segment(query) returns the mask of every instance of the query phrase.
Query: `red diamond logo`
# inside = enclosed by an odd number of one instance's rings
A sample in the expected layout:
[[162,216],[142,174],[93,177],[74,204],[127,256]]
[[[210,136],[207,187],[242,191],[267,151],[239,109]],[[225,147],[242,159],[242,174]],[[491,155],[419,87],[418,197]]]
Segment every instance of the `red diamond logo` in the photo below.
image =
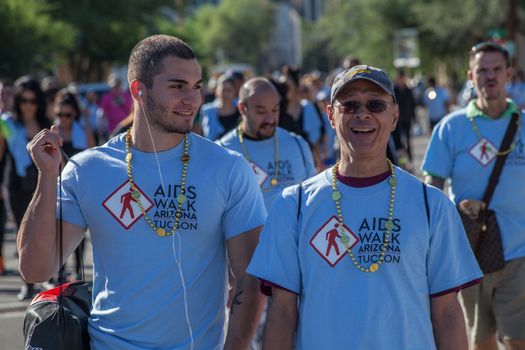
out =
[[[329,265],[333,267],[343,258],[346,253],[346,247],[341,241],[341,233],[339,221],[336,216],[332,216],[314,235],[310,240],[310,244],[314,249]],[[358,241],[358,239],[352,231],[344,224],[345,233],[349,236],[349,242],[348,244],[350,250]]]
[[469,154],[484,166],[486,166],[492,161],[496,158],[497,148],[488,140],[483,138],[470,149]]
[[[102,204],[107,211],[126,229],[128,229],[143,216],[136,199],[132,195],[128,179],[108,197]],[[153,206],[153,203],[135,183],[135,186],[141,195],[140,200],[146,212]]]
[[258,165],[252,161],[249,161],[249,163],[252,168],[252,169],[254,172],[259,185],[260,187],[265,182],[268,177],[268,173],[262,168]]

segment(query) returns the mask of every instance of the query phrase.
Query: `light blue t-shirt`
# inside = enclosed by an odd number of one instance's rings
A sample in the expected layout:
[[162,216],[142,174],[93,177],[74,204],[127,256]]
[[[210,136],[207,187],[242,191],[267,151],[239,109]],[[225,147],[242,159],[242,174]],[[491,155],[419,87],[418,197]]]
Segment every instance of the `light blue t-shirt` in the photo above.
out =
[[446,105],[449,100],[449,96],[447,92],[444,88],[438,86],[438,87],[426,89],[423,95],[423,103],[427,109],[428,113],[428,116],[431,121],[438,121],[446,115],[447,111]]
[[[279,156],[278,166],[275,164],[275,140],[273,137],[268,139],[257,141],[248,139],[244,137],[243,141],[247,151],[250,164],[263,194],[266,209],[269,210],[275,198],[284,188],[300,182],[314,175],[315,171],[312,154],[308,144],[299,136],[278,127],[275,134],[278,140]],[[245,155],[239,140],[237,129],[233,129],[216,143]],[[271,185],[271,181],[275,176],[277,166],[278,170],[277,177],[278,183],[275,187]]]
[[224,128],[219,120],[219,112],[218,101],[213,101],[208,103],[201,106],[200,114],[201,118],[201,122],[203,130],[203,136],[211,141],[215,140],[224,133]]
[[322,123],[318,113],[313,103],[308,100],[301,100],[301,104],[303,111],[303,128],[305,132],[308,136],[308,140],[312,145],[320,141],[321,135]]
[[[195,134],[189,134],[189,161],[186,180],[187,200],[182,205],[179,234],[158,237],[143,217],[137,204],[130,195],[125,156],[125,134],[120,134],[102,146],[82,152],[72,158],[63,171],[63,216],[65,221],[89,228],[92,240],[94,265],[93,304],[89,325],[92,350],[115,349],[139,350],[148,349],[189,349],[190,335],[186,320],[183,290],[176,258],[180,262],[187,293],[188,314],[193,332],[195,349],[222,349],[225,337],[224,330],[227,281],[226,240],[263,224],[266,216],[263,200],[248,163],[237,153],[223,148]],[[142,195],[142,203],[153,223],[169,231],[173,226],[181,180],[183,141],[176,148],[158,153],[164,186],[162,186],[154,154],[132,150],[132,162],[133,178]]]
[[[452,202],[436,188],[428,187],[428,196],[430,224],[427,220],[422,183],[413,176],[396,167],[397,184],[393,217],[394,226],[383,262],[376,273],[363,273],[355,267],[339,238],[337,212],[332,196],[331,168],[303,183],[300,217],[297,219],[298,186],[288,187],[275,202],[270,212],[255,253],[247,272],[298,294],[299,305],[296,349],[376,349],[435,350],[430,311],[430,296],[451,290],[481,277],[481,273],[471,250],[457,212]],[[390,186],[387,179],[375,185],[361,188],[347,186],[338,181],[345,230],[350,233],[352,250],[357,260],[365,267],[378,260],[383,241],[390,197]]]
[[[476,108],[473,100],[467,108],[454,112],[443,119],[434,130],[421,168],[431,175],[445,179],[451,178],[450,189],[451,199],[457,204],[466,199],[482,199],[491,173],[495,163],[496,157],[491,149],[499,149],[511,116],[512,112],[517,110],[513,103],[509,103],[509,107],[502,117],[495,119],[489,118]],[[525,256],[525,206],[522,202],[525,198],[525,151],[524,147],[525,129],[521,126],[516,137],[516,148],[509,154],[505,163],[493,196],[489,208],[495,211],[501,234],[505,257],[507,261]],[[466,114],[472,114],[482,139],[480,140],[473,130],[472,124]],[[523,120],[523,111],[520,118]]]

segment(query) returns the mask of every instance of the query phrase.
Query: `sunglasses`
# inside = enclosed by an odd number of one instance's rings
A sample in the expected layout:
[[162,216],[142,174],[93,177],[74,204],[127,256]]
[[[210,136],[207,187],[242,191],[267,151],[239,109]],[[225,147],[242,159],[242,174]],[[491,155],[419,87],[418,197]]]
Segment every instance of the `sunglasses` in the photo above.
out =
[[23,104],[37,104],[37,100],[36,99],[32,99],[20,98],[20,103]]
[[56,116],[60,118],[63,117],[68,118],[72,118],[73,116],[73,114],[71,113],[56,113]]
[[[333,105],[343,114],[354,114],[360,109],[363,104],[358,101],[351,100],[346,102]],[[372,99],[367,101],[364,105],[368,112],[373,113],[381,113],[385,111],[389,102],[379,99]]]

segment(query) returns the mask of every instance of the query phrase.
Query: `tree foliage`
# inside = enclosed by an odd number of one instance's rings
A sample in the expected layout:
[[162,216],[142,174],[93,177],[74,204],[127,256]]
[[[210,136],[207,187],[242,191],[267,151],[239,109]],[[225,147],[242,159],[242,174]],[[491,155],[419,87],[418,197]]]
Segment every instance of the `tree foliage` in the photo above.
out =
[[[305,56],[324,50],[328,53],[323,61],[326,68],[333,68],[344,57],[350,54],[360,58],[364,62],[389,68],[393,61],[393,40],[395,32],[404,28],[417,28],[419,33],[419,46],[423,69],[430,69],[439,63],[447,62],[457,67],[464,64],[465,54],[472,44],[487,37],[487,33],[489,29],[506,27],[508,1],[493,0],[358,0],[328,0],[325,14],[316,24],[306,29]],[[525,23],[525,3],[519,0],[521,23]],[[518,30],[525,32],[524,24]]]
[[160,7],[172,3],[168,0],[135,0],[131,3],[127,0],[77,0],[73,1],[67,0],[47,0],[53,7],[52,15],[56,18],[69,24],[75,28],[75,38],[74,45],[67,53],[69,62],[74,79],[82,81],[103,79],[108,63],[126,63],[132,48],[136,43],[150,32],[152,19],[157,14]]
[[0,57],[0,77],[9,77],[14,79],[21,75],[51,69],[56,61],[57,53],[72,47],[73,41],[73,28],[65,23],[52,18],[49,13],[50,7],[44,2],[37,0],[1,0],[0,5],[0,40],[1,44]]
[[256,66],[260,65],[262,57],[268,48],[273,24],[272,19],[272,6],[270,2],[262,0],[222,0],[219,5],[213,6],[209,5],[201,7],[185,25],[185,32],[190,39],[191,43],[200,54],[201,60],[205,65],[236,62],[248,63]]

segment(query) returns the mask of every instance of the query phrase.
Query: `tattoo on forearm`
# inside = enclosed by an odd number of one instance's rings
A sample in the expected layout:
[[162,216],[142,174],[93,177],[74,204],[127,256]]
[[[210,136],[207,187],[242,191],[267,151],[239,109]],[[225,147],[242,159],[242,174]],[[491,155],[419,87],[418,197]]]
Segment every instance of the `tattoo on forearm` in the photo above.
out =
[[230,310],[230,314],[233,314],[235,306],[240,305],[242,304],[241,297],[242,293],[243,295],[243,290],[239,288],[234,297],[232,303]]

